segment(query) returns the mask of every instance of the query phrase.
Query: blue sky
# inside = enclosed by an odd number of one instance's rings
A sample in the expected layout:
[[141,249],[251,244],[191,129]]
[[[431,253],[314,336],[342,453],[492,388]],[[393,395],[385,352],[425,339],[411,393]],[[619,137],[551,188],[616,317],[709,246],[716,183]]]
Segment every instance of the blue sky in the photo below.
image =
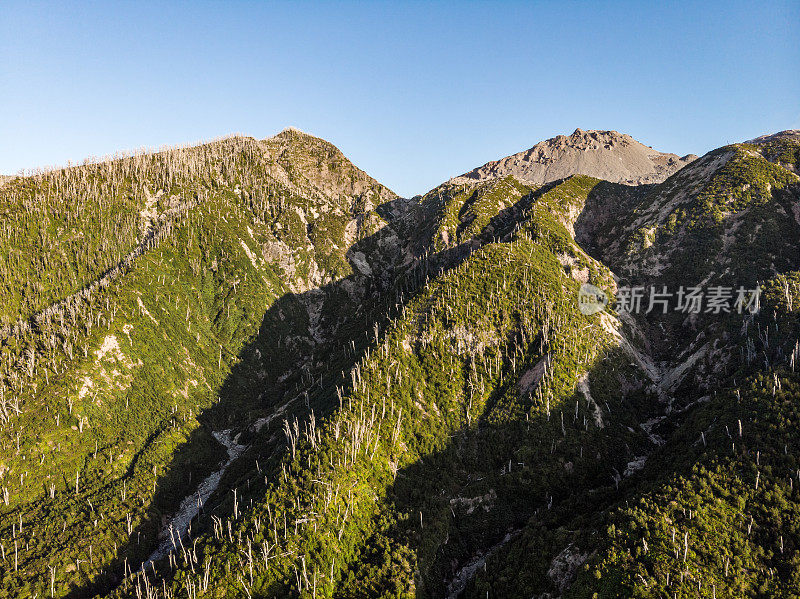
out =
[[239,131],[263,139],[290,125],[330,140],[360,167],[402,195],[422,193],[446,179],[492,159],[525,149],[540,140],[576,129],[617,129],[663,151],[700,154],[721,145],[788,128],[800,128],[800,2],[604,3],[575,2],[297,3],[57,3],[3,2],[0,19],[0,174],[146,146],[191,142]]

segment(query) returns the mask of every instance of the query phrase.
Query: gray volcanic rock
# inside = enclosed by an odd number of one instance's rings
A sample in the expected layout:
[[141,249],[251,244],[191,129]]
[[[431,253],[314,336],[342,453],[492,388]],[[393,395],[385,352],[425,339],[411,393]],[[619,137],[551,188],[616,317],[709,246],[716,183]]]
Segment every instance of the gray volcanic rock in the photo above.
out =
[[682,157],[669,153],[662,153],[640,143],[628,135],[612,131],[584,131],[578,128],[570,136],[561,135],[538,143],[528,150],[486,164],[454,179],[455,183],[503,177],[511,174],[522,181],[540,184],[561,179],[576,174],[588,175],[612,182],[633,185],[661,182],[698,157],[692,154]]

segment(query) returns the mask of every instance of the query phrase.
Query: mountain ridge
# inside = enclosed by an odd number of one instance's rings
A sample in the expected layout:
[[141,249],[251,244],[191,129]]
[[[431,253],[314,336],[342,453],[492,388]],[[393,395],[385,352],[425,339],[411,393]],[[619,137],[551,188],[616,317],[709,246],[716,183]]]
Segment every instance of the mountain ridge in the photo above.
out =
[[[800,412],[797,368],[800,363],[800,256],[791,241],[800,231],[800,143],[787,135],[715,149],[659,183],[628,185],[574,173],[539,185],[508,173],[444,183],[416,199],[401,199],[347,160],[333,144],[293,129],[264,140],[242,137],[116,162],[21,178],[0,189],[2,322],[26,322],[0,340],[0,539],[5,540],[0,594],[11,596],[194,598],[198,597],[570,597],[660,595],[794,596],[800,585],[791,568],[800,563],[800,532],[791,516],[800,506],[793,483],[800,447],[790,431]],[[614,301],[622,285],[757,284],[765,287],[762,314],[626,314]],[[114,279],[72,296],[105,272],[104,256],[121,257],[154,230],[158,233]],[[579,289],[589,282],[612,300],[606,311],[586,316],[576,308]],[[705,542],[713,530],[724,530],[726,543]]]

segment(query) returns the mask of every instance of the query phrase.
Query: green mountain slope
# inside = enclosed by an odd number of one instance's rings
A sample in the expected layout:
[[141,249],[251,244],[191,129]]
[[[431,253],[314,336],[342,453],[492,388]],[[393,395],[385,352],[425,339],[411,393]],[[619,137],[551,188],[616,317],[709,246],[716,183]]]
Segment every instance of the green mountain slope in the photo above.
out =
[[[797,136],[779,135],[712,151],[656,185],[625,186],[577,174],[539,186],[509,176],[450,181],[415,199],[399,199],[324,141],[291,129],[265,141],[242,137],[13,179],[0,188],[2,303],[0,346],[0,487],[0,574],[5,597],[415,597],[798,596],[796,420],[800,362],[800,191]],[[762,285],[761,313],[628,314],[612,303],[622,286],[756,286]],[[578,310],[578,289],[588,282],[613,298],[607,310],[588,316]]]
[[777,135],[764,144],[740,144],[712,152],[657,186],[645,190],[612,220],[595,219],[576,234],[631,285],[677,288],[682,285],[763,287],[761,313],[641,315],[636,321],[661,372],[661,389],[668,399],[665,411],[654,421],[641,423],[660,440],[639,471],[621,485],[619,496],[602,509],[588,513],[560,512],[544,522],[531,522],[519,542],[491,558],[484,573],[478,574],[467,596],[484,597],[487,590],[513,598],[544,592],[565,597],[758,596],[798,597],[797,554],[796,440],[792,430],[797,408],[800,337],[797,314],[800,214],[800,188],[797,177],[797,139]]
[[[53,576],[61,589],[77,595],[109,588],[124,570],[149,555],[165,518],[227,455],[213,435],[246,412],[270,414],[283,397],[260,398],[266,381],[287,393],[300,386],[317,339],[309,322],[325,318],[324,301],[334,301],[338,310],[359,300],[360,287],[344,252],[384,220],[371,208],[394,195],[356,169],[329,143],[288,131],[265,142],[236,137],[196,148],[128,158],[13,181],[2,189],[3,202],[10,207],[3,226],[36,241],[30,246],[9,237],[10,255],[24,254],[31,271],[19,266],[24,260],[3,262],[10,306],[19,305],[18,317],[3,330],[0,414],[3,421],[2,485],[4,506],[0,527],[9,554],[15,546],[15,566],[5,570],[4,584],[10,596],[22,588],[37,589]],[[102,229],[106,193],[125,187],[117,195],[128,212],[134,243]],[[313,287],[320,280],[342,279],[346,272],[352,277],[352,292],[298,298],[289,290]],[[279,164],[287,152],[298,162],[334,161],[335,168],[311,181],[301,171],[291,175]],[[282,336],[258,334],[268,309]],[[33,271],[47,287],[32,291],[24,284]],[[81,238],[103,239],[92,256]],[[53,257],[74,257],[75,270],[67,270]],[[60,205],[55,194],[67,187],[75,195]],[[53,225],[55,205],[63,209],[61,225]],[[23,205],[29,218],[21,221],[12,215]],[[286,241],[296,249],[285,259]],[[37,253],[35,243],[55,250]],[[116,242],[117,251],[100,250]]]

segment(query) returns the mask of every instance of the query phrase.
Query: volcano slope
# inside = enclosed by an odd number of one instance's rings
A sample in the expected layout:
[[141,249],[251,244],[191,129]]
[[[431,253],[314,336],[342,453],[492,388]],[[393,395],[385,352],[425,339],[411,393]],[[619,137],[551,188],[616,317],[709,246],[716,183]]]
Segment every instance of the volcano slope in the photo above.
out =
[[[404,200],[361,172],[328,143],[291,129],[265,141],[241,137],[18,178],[0,188],[3,237],[2,437],[2,589],[6,596],[115,597],[415,597],[796,596],[799,592],[796,476],[800,289],[798,143],[790,133],[721,148],[687,165],[660,184],[629,186],[575,174],[539,185],[506,175],[450,181],[420,197]],[[578,289],[589,282],[613,297],[622,285],[762,285],[760,313],[628,314],[612,307],[587,317],[578,310]]]

